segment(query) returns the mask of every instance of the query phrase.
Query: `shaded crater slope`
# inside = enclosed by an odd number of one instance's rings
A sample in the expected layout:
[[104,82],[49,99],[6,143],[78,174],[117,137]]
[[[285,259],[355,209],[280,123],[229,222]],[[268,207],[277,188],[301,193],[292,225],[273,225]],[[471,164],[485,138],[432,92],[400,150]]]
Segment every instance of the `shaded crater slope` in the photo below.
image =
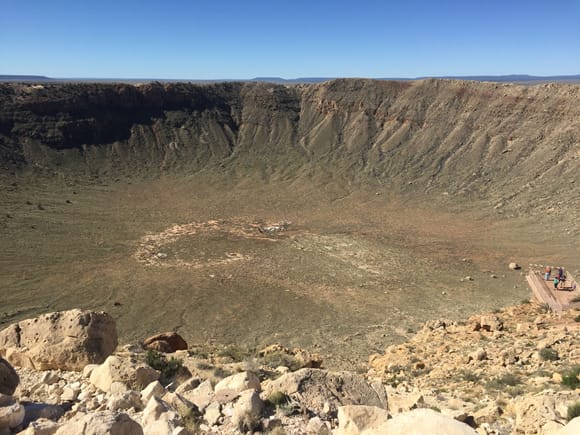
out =
[[418,194],[432,191],[463,200],[484,199],[499,212],[525,210],[531,213],[578,206],[580,162],[580,85],[548,84],[533,86],[432,79],[409,82],[345,79],[315,84],[288,86],[260,83],[226,83],[203,86],[182,83],[164,84],[0,84],[0,157],[3,168],[44,170],[50,173],[95,176],[155,176],[162,173],[225,172],[230,176],[251,173],[268,180],[308,177],[323,180],[325,176],[381,185],[397,191]]

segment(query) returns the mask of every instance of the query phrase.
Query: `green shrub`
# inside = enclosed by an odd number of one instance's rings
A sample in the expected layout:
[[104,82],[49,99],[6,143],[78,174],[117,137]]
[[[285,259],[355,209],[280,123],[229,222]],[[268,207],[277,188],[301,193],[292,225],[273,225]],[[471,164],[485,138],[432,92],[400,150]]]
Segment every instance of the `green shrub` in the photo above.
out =
[[267,404],[268,404],[274,407],[279,407],[288,403],[290,399],[289,398],[286,394],[280,391],[274,391],[266,400]]
[[576,322],[580,322],[580,315],[579,315],[575,317],[574,320]]
[[570,371],[562,374],[562,384],[570,388],[571,389],[576,389],[580,384],[580,379],[579,381],[578,376],[580,373],[580,366],[574,366]]
[[253,433],[262,429],[262,423],[259,417],[251,414],[246,414],[240,421],[238,424],[238,430],[242,433],[248,432]]
[[577,402],[567,407],[567,418],[569,421],[575,418],[576,417],[580,416],[580,402]]
[[164,354],[151,349],[147,351],[145,358],[146,363],[151,367],[161,372],[160,381],[163,384],[168,384],[173,378],[177,373],[182,366],[182,361],[174,358],[167,360]]
[[211,370],[215,367],[213,365],[203,361],[200,361],[196,363],[196,367],[200,370]]
[[473,372],[467,370],[463,370],[460,374],[461,378],[465,381],[475,383],[479,382],[480,378],[481,377]]
[[241,362],[253,354],[251,351],[243,350],[235,346],[228,346],[218,351],[217,356],[222,357],[230,358],[234,362]]
[[559,357],[558,353],[554,349],[547,347],[540,349],[539,354],[540,358],[545,361],[555,361],[559,359]]
[[288,367],[291,371],[295,371],[302,368],[302,363],[294,357],[285,353],[281,352],[274,352],[269,354],[264,355],[263,360],[263,364],[271,368],[276,368],[280,366]]
[[497,390],[502,390],[508,387],[513,387],[520,384],[522,382],[519,376],[514,374],[508,373],[491,380],[487,384],[487,388]]

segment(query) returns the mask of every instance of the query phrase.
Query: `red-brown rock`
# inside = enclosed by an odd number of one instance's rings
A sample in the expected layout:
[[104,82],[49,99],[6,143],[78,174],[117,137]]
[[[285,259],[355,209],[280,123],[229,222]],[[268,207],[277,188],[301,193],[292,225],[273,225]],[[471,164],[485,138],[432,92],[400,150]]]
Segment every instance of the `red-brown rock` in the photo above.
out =
[[188,346],[186,341],[178,334],[174,332],[167,332],[158,334],[157,334],[148,338],[144,341],[144,345],[145,349],[150,349],[165,353],[172,353],[178,350],[187,350]]

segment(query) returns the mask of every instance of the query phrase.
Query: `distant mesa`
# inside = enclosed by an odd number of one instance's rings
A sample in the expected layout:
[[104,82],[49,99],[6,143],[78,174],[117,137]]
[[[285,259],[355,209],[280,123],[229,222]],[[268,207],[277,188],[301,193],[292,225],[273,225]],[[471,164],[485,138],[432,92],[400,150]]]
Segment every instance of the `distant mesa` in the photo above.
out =
[[39,82],[52,81],[55,80],[46,76],[36,75],[0,75],[0,82]]

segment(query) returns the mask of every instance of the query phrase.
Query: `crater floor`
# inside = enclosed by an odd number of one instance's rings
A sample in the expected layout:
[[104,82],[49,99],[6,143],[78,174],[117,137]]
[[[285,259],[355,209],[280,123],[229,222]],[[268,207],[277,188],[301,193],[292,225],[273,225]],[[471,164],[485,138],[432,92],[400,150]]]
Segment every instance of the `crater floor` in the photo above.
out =
[[206,179],[200,176],[164,177],[154,180],[101,180],[88,184],[14,177],[1,192],[2,216],[0,223],[0,287],[3,291],[0,321],[4,324],[40,313],[77,307],[104,310],[115,316],[122,341],[138,340],[158,331],[176,330],[192,344],[213,342],[251,347],[274,343],[318,349],[329,368],[365,366],[369,354],[383,351],[386,346],[410,336],[424,320],[440,318],[461,319],[469,314],[516,303],[531,296],[522,274],[507,267],[512,260],[524,265],[546,262],[568,266],[572,272],[579,261],[573,245],[555,227],[524,219],[497,219],[472,207],[400,198],[379,187],[353,187],[335,182],[315,186],[305,181],[266,183],[255,180]]

